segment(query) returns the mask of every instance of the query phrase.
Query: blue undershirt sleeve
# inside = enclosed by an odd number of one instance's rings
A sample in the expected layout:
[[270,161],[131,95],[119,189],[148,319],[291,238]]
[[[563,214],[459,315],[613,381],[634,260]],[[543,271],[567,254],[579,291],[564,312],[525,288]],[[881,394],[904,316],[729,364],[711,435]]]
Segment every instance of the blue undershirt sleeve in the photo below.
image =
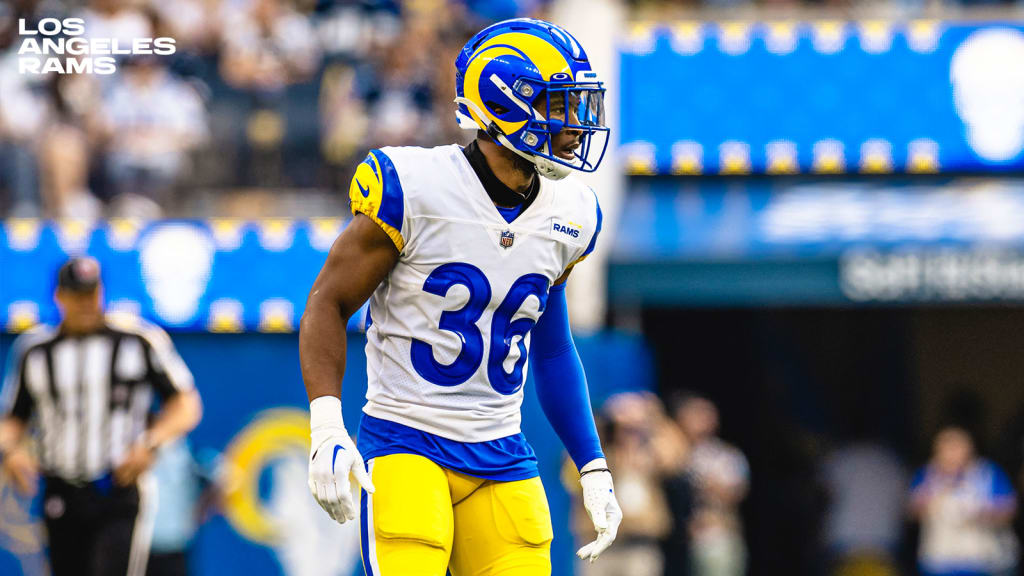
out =
[[550,288],[545,310],[531,332],[531,348],[530,357],[537,394],[543,411],[578,469],[595,458],[604,458],[594,420],[585,373],[571,334],[565,292],[565,283]]

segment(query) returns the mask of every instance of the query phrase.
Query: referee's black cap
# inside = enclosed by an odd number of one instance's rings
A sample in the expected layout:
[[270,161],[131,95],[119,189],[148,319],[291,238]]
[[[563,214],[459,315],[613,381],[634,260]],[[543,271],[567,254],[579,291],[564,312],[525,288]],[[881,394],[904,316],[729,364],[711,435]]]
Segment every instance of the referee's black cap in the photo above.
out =
[[89,292],[95,289],[100,283],[100,265],[94,258],[86,256],[76,256],[67,260],[59,269],[57,277],[58,288],[75,292]]

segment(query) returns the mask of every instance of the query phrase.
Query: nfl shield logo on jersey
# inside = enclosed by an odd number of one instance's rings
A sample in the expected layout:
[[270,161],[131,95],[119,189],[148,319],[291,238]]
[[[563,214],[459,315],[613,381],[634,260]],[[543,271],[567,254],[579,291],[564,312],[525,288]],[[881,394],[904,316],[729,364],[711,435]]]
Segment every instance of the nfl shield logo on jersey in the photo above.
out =
[[509,230],[501,232],[500,239],[500,245],[504,248],[508,248],[512,246],[514,241],[515,236],[513,232]]

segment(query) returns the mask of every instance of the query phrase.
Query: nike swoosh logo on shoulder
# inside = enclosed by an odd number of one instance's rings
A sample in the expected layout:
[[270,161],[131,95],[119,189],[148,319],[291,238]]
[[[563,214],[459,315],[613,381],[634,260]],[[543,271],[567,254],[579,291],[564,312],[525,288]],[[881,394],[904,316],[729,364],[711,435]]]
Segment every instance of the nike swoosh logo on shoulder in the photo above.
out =
[[368,188],[363,187],[361,183],[357,180],[356,185],[360,192],[364,198],[368,198],[370,191]]

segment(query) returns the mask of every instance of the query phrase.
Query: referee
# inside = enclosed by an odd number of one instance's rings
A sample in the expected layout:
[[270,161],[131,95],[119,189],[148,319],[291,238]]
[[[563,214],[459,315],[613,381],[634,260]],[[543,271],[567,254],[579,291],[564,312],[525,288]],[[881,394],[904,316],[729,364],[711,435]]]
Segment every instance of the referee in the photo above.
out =
[[[143,576],[148,558],[154,500],[147,472],[159,447],[193,430],[201,416],[201,403],[189,371],[164,332],[135,318],[119,320],[103,315],[99,264],[90,257],[73,257],[58,272],[56,298],[63,318],[57,329],[40,329],[27,333],[15,342],[0,398],[0,454],[3,469],[22,493],[32,494],[40,471],[45,480],[43,507],[53,576]],[[25,440],[31,422],[39,430],[34,450],[28,450]]]

